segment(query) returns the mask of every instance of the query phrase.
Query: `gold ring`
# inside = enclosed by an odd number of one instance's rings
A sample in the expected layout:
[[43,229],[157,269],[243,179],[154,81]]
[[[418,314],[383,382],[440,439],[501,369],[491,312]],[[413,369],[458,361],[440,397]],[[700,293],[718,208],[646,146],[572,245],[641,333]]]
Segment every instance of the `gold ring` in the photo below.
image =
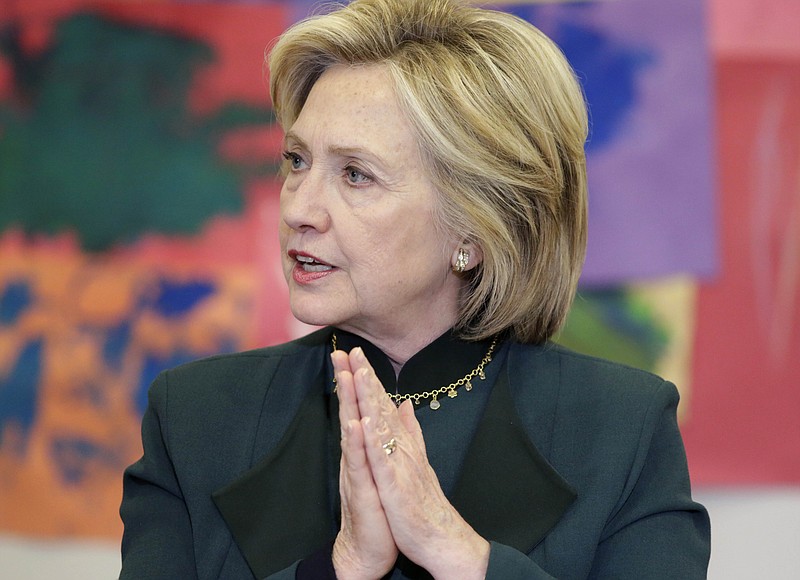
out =
[[382,444],[382,448],[388,456],[396,451],[396,438],[391,438],[388,442]]

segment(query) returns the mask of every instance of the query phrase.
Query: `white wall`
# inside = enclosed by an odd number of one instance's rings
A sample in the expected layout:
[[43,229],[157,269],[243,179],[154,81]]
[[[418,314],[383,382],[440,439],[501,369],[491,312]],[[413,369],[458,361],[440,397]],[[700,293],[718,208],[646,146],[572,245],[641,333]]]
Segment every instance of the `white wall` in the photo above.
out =
[[40,580],[48,578],[63,580],[107,580],[117,578],[120,568],[119,545],[108,542],[70,541],[65,540],[51,541],[34,540],[0,534],[0,577],[4,580]]
[[694,496],[709,509],[712,525],[712,554],[709,576],[711,580],[743,580],[747,579],[800,580],[800,488],[795,487],[769,489],[753,488],[697,489]]
[[[695,497],[709,509],[712,520],[712,557],[709,575],[710,580],[750,580],[756,578],[767,578],[771,580],[800,580],[800,487],[788,488],[702,489],[696,490]],[[119,571],[119,547],[114,543],[75,541],[38,541],[0,534],[0,578],[11,580],[40,580],[44,578],[57,578],[61,580],[106,580],[116,578]]]

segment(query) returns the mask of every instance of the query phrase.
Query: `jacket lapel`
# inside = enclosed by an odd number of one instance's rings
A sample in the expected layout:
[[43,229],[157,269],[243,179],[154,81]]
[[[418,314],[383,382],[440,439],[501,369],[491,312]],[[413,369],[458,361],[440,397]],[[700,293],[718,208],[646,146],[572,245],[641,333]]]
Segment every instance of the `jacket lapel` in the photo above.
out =
[[530,553],[556,523],[575,499],[576,494],[566,481],[552,468],[533,444],[522,427],[509,390],[508,372],[501,372],[493,389],[484,414],[465,459],[462,474],[453,491],[451,501],[459,513],[483,537],[515,548],[525,554]]
[[[331,478],[328,440],[331,427],[327,396],[321,387],[326,383],[323,353],[314,347],[304,360],[284,360],[270,387],[264,406],[254,457],[266,454],[255,466],[233,481],[211,495],[251,570],[258,579],[280,570],[318,550],[335,537],[336,530],[331,513],[328,484]],[[292,417],[291,422],[285,427],[287,419]],[[302,386],[311,386],[310,391]]]

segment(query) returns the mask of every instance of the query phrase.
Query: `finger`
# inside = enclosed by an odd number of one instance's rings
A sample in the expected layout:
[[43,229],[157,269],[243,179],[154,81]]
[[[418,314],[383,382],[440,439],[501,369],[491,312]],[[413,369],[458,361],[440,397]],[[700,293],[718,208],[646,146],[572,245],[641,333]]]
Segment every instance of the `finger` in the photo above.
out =
[[354,474],[358,475],[358,471],[368,467],[364,444],[364,437],[359,420],[352,420],[344,425],[341,445],[342,449],[342,459],[347,475]]
[[399,419],[395,405],[387,395],[384,387],[376,375],[361,349],[354,349],[350,354],[350,361],[353,372],[353,380],[360,417],[372,417],[373,425],[381,435],[388,435],[392,432],[402,433],[404,429]]
[[336,380],[336,392],[339,402],[339,419],[342,430],[351,421],[358,421],[360,417],[355,391],[348,355],[342,351],[335,351],[331,356],[333,362]]
[[416,417],[413,404],[410,400],[405,400],[398,408],[398,414],[401,422],[404,427],[407,434],[411,436],[424,453],[426,453],[426,447],[421,427]]
[[363,417],[360,422],[364,441],[365,456],[368,462],[373,479],[377,488],[385,484],[390,484],[394,478],[394,469],[402,470],[405,466],[397,464],[401,455],[407,452],[406,446],[408,441],[393,434],[388,434],[378,429],[371,417]]
[[354,420],[343,426],[342,455],[340,474],[341,526],[335,542],[333,552],[334,566],[339,572],[353,566],[363,574],[365,570],[371,570],[374,577],[381,577],[387,572],[397,557],[397,548],[393,539],[366,456],[363,433],[360,422]]
[[342,501],[343,516],[352,521],[352,513],[353,503],[357,502],[356,512],[372,514],[382,510],[377,490],[375,486],[365,449],[363,429],[360,422],[352,419],[343,430],[341,471],[340,480],[340,494]]
[[[422,431],[413,414],[413,408],[411,402],[402,411],[407,417],[401,421],[400,413],[396,412],[399,428],[387,431],[376,424],[371,417],[362,417],[361,424],[366,455],[374,482],[380,496],[393,498],[398,488],[403,488],[410,493],[403,493],[404,497],[423,497],[427,488],[438,487],[438,480],[427,459]],[[410,430],[406,428],[402,421],[409,423]],[[385,512],[387,505],[383,503]]]
[[340,350],[336,350],[331,353],[331,357],[334,367],[334,373],[345,370],[351,371],[349,358],[348,354],[344,351]]
[[342,442],[342,455],[340,481],[340,495],[342,503],[342,520],[358,526],[359,521],[376,517],[383,513],[377,489],[374,482],[365,449],[363,432],[360,422],[353,420],[346,425]]
[[416,435],[417,433],[421,434],[421,428],[415,416],[413,404],[410,400],[405,400],[398,408],[398,414],[402,424],[409,433]]
[[369,383],[364,383],[361,394],[384,398],[386,392],[384,387],[378,378],[372,366],[361,348],[354,348],[349,355],[349,361],[352,373],[354,377],[360,372],[364,378],[369,379]]

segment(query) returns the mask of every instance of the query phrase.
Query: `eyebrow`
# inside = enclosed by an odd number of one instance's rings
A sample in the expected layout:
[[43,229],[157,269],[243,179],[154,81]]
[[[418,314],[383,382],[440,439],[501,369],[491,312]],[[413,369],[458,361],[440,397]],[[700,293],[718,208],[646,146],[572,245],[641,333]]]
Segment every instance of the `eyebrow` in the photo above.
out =
[[[385,168],[389,168],[390,164],[384,158],[373,151],[356,146],[332,146],[327,148],[327,153],[338,156],[344,157],[365,156],[373,159]],[[290,141],[295,141],[301,147],[305,149],[309,149],[307,143],[295,133],[290,130],[286,134],[284,138],[284,146]]]

